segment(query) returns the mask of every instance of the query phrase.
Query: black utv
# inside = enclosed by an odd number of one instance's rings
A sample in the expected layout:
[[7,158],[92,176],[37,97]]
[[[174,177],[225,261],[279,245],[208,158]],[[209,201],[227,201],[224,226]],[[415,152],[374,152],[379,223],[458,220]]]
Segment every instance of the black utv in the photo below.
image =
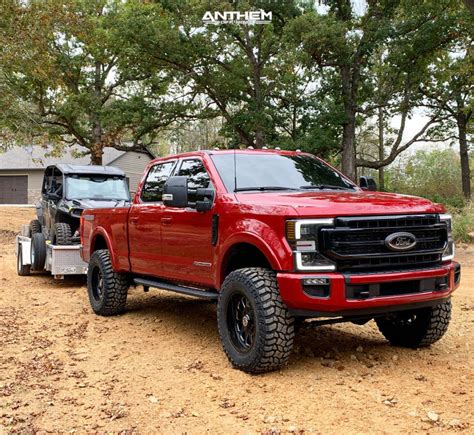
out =
[[31,235],[34,239],[34,234],[42,234],[45,240],[49,240],[52,244],[63,245],[72,245],[80,242],[79,231],[80,217],[84,209],[97,208],[104,208],[130,205],[130,195],[127,181],[124,172],[118,168],[105,166],[84,166],[65,164],[57,164],[46,168],[42,188],[42,197],[40,203],[36,206],[37,218],[30,223]]

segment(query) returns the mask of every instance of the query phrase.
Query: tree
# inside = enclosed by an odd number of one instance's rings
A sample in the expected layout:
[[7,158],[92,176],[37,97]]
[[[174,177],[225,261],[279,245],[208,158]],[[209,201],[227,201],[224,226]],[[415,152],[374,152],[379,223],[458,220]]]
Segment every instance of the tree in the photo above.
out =
[[[472,41],[472,19],[467,11],[464,16],[460,16],[459,24],[465,27],[464,36],[453,43],[449,49],[441,52],[432,67],[430,79],[420,84],[420,89],[425,97],[425,105],[435,114],[440,113],[446,115],[451,122],[445,126],[445,140],[454,139],[458,140],[462,176],[461,180],[463,193],[466,199],[471,199],[471,174],[469,158],[470,144],[468,140],[474,105],[472,95],[474,88],[473,64],[474,64]],[[457,134],[451,134],[453,130],[457,130]]]
[[221,116],[225,121],[222,132],[231,139],[231,143],[259,148],[278,141],[277,127],[281,126],[281,135],[292,138],[293,131],[285,131],[286,123],[279,114],[277,100],[280,104],[286,95],[282,89],[286,85],[291,86],[296,76],[290,65],[285,59],[283,29],[289,19],[298,13],[292,1],[276,2],[260,2],[259,6],[272,11],[274,18],[271,24],[250,26],[241,24],[203,25],[202,18],[206,10],[249,10],[255,7],[253,2],[230,3],[226,1],[218,0],[205,3],[200,1],[147,3],[133,1],[128,3],[128,13],[120,27],[121,45],[129,47],[130,62],[134,64],[145,74],[156,74],[164,68],[178,77],[182,85],[205,97],[203,108],[211,116]]
[[122,9],[122,2],[102,0],[89,1],[81,0],[67,0],[60,2],[26,2],[10,0],[3,8],[0,39],[3,47],[0,52],[1,70],[2,98],[13,101],[9,111],[3,113],[4,123],[36,139],[68,145],[79,145],[87,149],[94,164],[101,164],[103,148],[108,146],[123,150],[144,151],[152,141],[157,130],[170,124],[192,103],[192,99],[173,94],[173,79],[164,75],[151,77],[137,73],[122,62],[121,48],[114,38]]
[[[292,25],[292,33],[306,54],[308,64],[317,66],[321,72],[326,71],[325,77],[329,77],[333,85],[333,100],[339,103],[334,118],[340,119],[342,162],[342,171],[352,179],[356,178],[356,165],[366,163],[356,161],[356,130],[358,118],[368,114],[367,103],[371,101],[372,91],[370,87],[375,57],[386,52],[384,61],[394,66],[390,72],[394,82],[402,86],[398,89],[399,103],[405,106],[402,116],[401,131],[413,105],[412,91],[413,81],[409,76],[438,48],[453,39],[453,33],[450,29],[453,19],[445,12],[450,3],[448,0],[423,2],[393,1],[368,1],[365,12],[358,16],[354,11],[354,4],[349,0],[327,0],[328,12],[324,13],[313,10],[295,19]],[[378,166],[371,163],[371,167],[381,167],[391,162],[401,152],[422,136],[432,123],[408,144],[401,146],[401,138],[393,144],[391,153]]]

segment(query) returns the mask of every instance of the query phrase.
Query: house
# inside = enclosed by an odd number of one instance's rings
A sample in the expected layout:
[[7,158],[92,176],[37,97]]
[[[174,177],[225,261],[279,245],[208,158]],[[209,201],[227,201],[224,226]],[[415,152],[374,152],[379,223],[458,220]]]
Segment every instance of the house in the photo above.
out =
[[[0,204],[35,204],[40,197],[44,169],[51,164],[64,163],[82,165],[90,165],[90,156],[75,157],[87,150],[78,146],[72,147],[62,153],[60,157],[44,156],[52,151],[52,148],[45,148],[41,146],[26,146],[22,147],[13,147],[4,153],[0,153]],[[146,166],[153,158],[152,154],[129,151],[121,151],[111,148],[104,148],[103,165],[117,167],[125,171],[132,195],[136,190],[139,182]]]

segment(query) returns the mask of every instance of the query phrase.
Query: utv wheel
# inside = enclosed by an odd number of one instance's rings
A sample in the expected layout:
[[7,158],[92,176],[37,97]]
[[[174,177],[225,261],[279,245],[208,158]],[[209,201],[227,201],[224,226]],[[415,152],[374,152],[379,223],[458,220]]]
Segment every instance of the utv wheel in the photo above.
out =
[[22,244],[19,244],[18,248],[17,263],[17,274],[20,276],[26,276],[30,275],[30,265],[23,265],[23,253]]
[[377,325],[380,331],[392,345],[413,348],[429,346],[440,339],[444,335],[447,330],[451,316],[451,300],[449,299],[434,307],[419,309],[419,310],[395,313],[383,318],[376,319]]
[[119,314],[123,312],[125,308],[129,283],[126,275],[117,273],[113,270],[108,250],[99,250],[94,252],[90,259],[87,276],[87,285],[89,298],[92,309],[96,314],[104,316],[110,316]]
[[45,268],[46,254],[46,241],[44,235],[41,233],[37,233],[32,235],[31,242],[31,269],[34,271],[41,271]]
[[30,222],[30,233],[32,237],[34,235],[32,234],[41,233],[42,231],[42,227],[40,221],[36,219],[35,219]]
[[248,373],[259,373],[271,371],[278,369],[287,363],[293,346],[294,332],[294,320],[281,300],[276,278],[274,272],[260,268],[245,268],[234,271],[226,277],[218,300],[217,313],[218,326],[220,338],[226,354],[233,366]]
[[71,245],[72,243],[72,237],[71,233],[72,233],[70,225],[66,223],[57,223],[54,225],[55,239],[55,244],[60,245]]

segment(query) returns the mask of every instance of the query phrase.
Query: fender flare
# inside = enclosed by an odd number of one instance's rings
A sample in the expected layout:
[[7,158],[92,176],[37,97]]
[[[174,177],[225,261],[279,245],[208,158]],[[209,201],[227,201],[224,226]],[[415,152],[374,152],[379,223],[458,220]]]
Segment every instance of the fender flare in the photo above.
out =
[[[273,270],[282,270],[281,262],[276,253],[278,250],[278,246],[273,246],[265,240],[255,233],[246,231],[243,232],[235,233],[224,241],[226,242],[220,247],[218,257],[216,272],[216,282],[220,288],[220,286],[225,278],[223,271],[223,263],[232,247],[241,243],[245,243],[253,246],[259,250],[265,257]],[[273,243],[273,245],[281,245],[281,243]]]
[[111,248],[112,244],[109,236],[105,229],[101,227],[96,227],[94,231],[91,236],[90,240],[91,240],[89,248],[90,255],[91,257],[93,253],[92,249],[96,241],[97,237],[103,237],[105,241],[107,248],[109,251],[111,262],[114,269],[116,268],[115,257],[114,251]]

